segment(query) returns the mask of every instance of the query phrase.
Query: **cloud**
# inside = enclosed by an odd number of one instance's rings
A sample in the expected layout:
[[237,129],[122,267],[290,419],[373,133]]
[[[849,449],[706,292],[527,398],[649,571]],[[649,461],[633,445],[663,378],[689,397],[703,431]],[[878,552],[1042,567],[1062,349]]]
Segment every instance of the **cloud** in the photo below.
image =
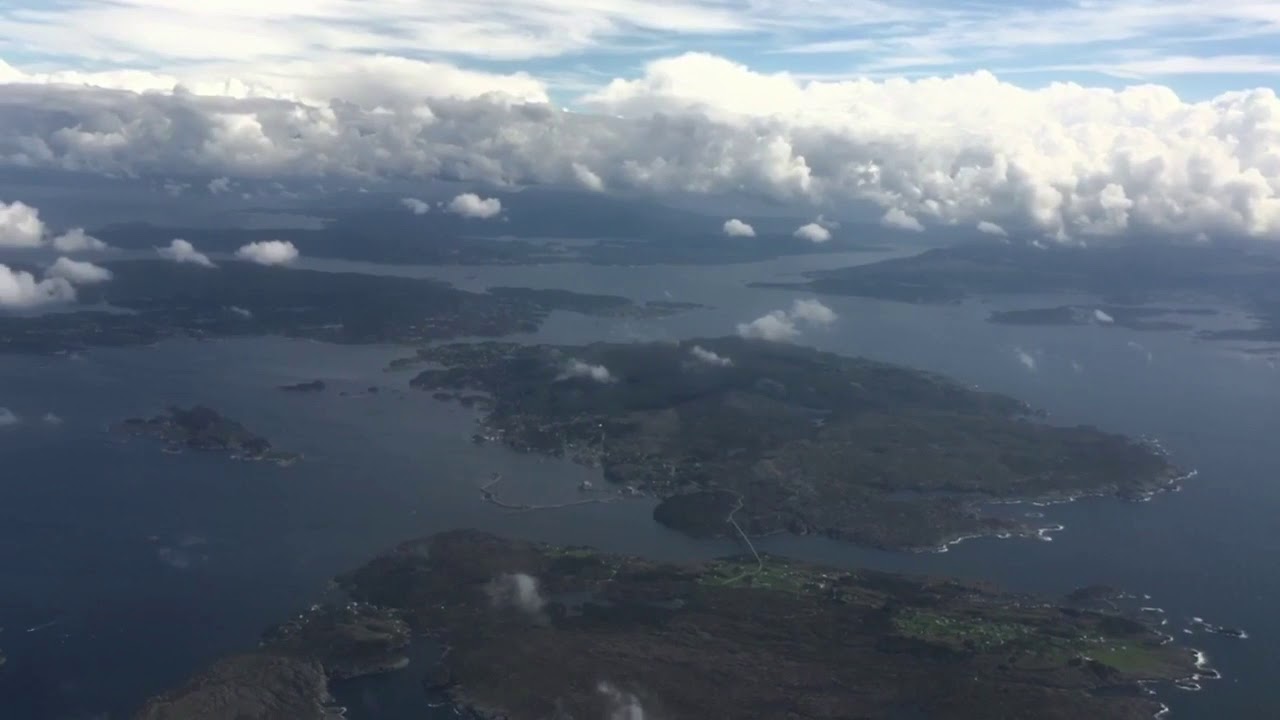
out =
[[63,423],[63,418],[51,411],[44,414],[41,419],[44,424],[49,425],[59,425]]
[[799,332],[793,319],[784,310],[775,310],[748,323],[741,323],[737,325],[736,330],[739,336],[749,339],[759,339],[777,342],[788,342],[798,338]]
[[748,323],[739,323],[736,328],[738,336],[750,339],[760,339],[779,342],[787,342],[795,340],[800,334],[799,324],[815,327],[828,327],[839,318],[836,313],[816,299],[795,300],[790,310],[774,310]]
[[756,237],[755,229],[749,224],[736,218],[733,218],[725,221],[722,228],[725,235],[731,237]]
[[597,692],[607,701],[605,720],[645,720],[647,716],[640,700],[635,694],[621,690],[608,681],[601,681],[597,686]]
[[1000,225],[984,220],[977,223],[976,228],[979,232],[1000,237],[1007,237],[1008,233]]
[[1145,359],[1147,365],[1151,365],[1154,360],[1154,354],[1147,348],[1143,345],[1135,341],[1127,341],[1127,347],[1135,350],[1144,355]]
[[430,203],[417,198],[405,197],[400,200],[402,205],[416,215],[422,215],[428,213],[431,208]]
[[156,252],[161,257],[179,263],[190,263],[209,268],[216,267],[214,263],[204,254],[196,250],[193,244],[183,239],[173,239],[167,247],[157,247]]
[[535,577],[522,573],[508,573],[497,576],[486,585],[486,592],[493,607],[512,607],[535,617],[541,617],[542,611],[546,603],[541,593],[539,581]]
[[15,309],[30,309],[74,302],[76,298],[76,290],[65,278],[49,278],[38,281],[30,272],[13,270],[8,265],[0,264],[0,308]]
[[605,189],[605,184],[601,177],[589,168],[581,163],[575,162],[571,165],[574,177],[578,184],[587,189],[594,192],[603,192]]
[[793,235],[797,238],[815,243],[823,243],[831,240],[831,232],[821,224],[814,222],[803,225],[796,229]]
[[1030,372],[1036,372],[1038,368],[1038,364],[1036,358],[1030,353],[1019,347],[1015,347],[1014,350],[1015,357],[1020,364]]
[[109,270],[89,262],[77,261],[64,257],[59,257],[45,272],[46,278],[63,279],[75,285],[96,284],[108,281],[113,277],[113,273]]
[[690,351],[692,356],[699,361],[706,364],[719,367],[731,367],[733,363],[731,358],[721,356],[713,351],[709,350],[695,344]]
[[597,364],[589,364],[575,359],[570,361],[561,376],[562,379],[575,377],[588,378],[600,383],[610,383],[617,380],[605,366]]
[[236,251],[235,256],[240,259],[263,265],[285,265],[291,263],[298,258],[299,252],[292,242],[277,240],[268,240],[266,241],[256,241],[242,246]]
[[0,428],[11,426],[21,423],[21,418],[6,407],[0,407]]
[[[989,223],[1051,240],[1172,235],[1280,237],[1280,164],[1274,160],[1280,99],[1271,88],[1229,93],[1190,103],[1166,87],[1146,83],[1119,90],[1058,83],[1027,90],[982,71],[916,79],[809,79],[784,73],[763,73],[717,56],[693,53],[652,61],[636,76],[618,78],[584,95],[573,112],[533,99],[477,91],[502,84],[496,79],[457,80],[465,93],[418,87],[443,83],[416,62],[384,57],[332,80],[333,66],[272,70],[284,79],[269,88],[232,78],[173,91],[173,78],[150,80],[120,73],[90,79],[128,90],[78,86],[79,75],[36,75],[5,66],[0,75],[14,81],[0,91],[0,168],[45,168],[165,177],[196,173],[229,177],[432,177],[505,186],[582,183],[584,167],[613,192],[742,194],[813,209],[877,206],[876,216],[897,210],[926,226]],[[1061,30],[1027,24],[1041,37]],[[1071,16],[1095,28],[1093,19]]]
[[231,312],[244,318],[249,319],[253,319],[253,313],[249,309],[238,306],[229,306],[227,309]]
[[1095,309],[1093,313],[1094,319],[1098,322],[1104,324],[1110,324],[1114,323],[1114,319],[1112,316],[1101,309]]
[[448,210],[458,215],[469,218],[486,219],[494,217],[501,212],[501,201],[496,198],[482,198],[474,193],[463,193],[453,198],[448,205]]
[[207,185],[208,193],[216,195],[231,191],[232,182],[230,178],[224,176],[215,178],[209,181]]
[[916,232],[924,232],[924,225],[916,218],[910,214],[896,207],[888,209],[879,221],[881,225],[888,228]]
[[104,242],[87,234],[82,228],[74,228],[52,239],[52,246],[58,251],[64,253],[89,252],[101,252],[109,249],[108,245]]
[[45,226],[39,215],[39,210],[22,202],[5,203],[0,201],[0,247],[17,248],[32,248],[41,246],[45,233]]
[[836,313],[818,300],[811,299],[795,300],[790,313],[791,317],[805,323],[816,326],[828,326],[834,323],[838,318]]

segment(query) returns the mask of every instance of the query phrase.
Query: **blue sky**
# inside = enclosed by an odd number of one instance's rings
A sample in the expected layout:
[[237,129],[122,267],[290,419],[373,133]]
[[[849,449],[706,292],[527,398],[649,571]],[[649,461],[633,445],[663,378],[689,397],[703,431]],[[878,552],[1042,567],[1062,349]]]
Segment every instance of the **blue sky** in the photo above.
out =
[[639,75],[647,61],[692,50],[731,58],[761,72],[789,72],[804,79],[923,77],[989,70],[1004,80],[1031,87],[1064,80],[1109,87],[1147,82],[1168,85],[1186,99],[1204,99],[1228,90],[1272,86],[1280,75],[1280,1],[1207,3],[1202,0],[1044,0],[960,2],[849,0],[425,0],[10,0],[0,10],[0,59],[24,71],[133,69],[182,75],[193,73],[233,75],[268,65],[336,62],[353,55],[384,54],[449,62],[460,67],[506,73],[525,71],[547,82],[553,98],[563,104],[614,77]]

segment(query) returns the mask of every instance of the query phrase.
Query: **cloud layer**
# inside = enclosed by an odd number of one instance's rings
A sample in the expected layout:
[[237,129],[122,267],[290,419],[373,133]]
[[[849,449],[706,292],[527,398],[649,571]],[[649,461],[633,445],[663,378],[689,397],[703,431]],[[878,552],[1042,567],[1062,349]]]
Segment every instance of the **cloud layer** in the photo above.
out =
[[[545,183],[664,193],[741,193],[819,208],[868,206],[888,225],[906,229],[934,225],[982,226],[1062,240],[1109,238],[1144,232],[1280,238],[1280,100],[1271,89],[1226,94],[1205,102],[1186,103],[1165,87],[1147,84],[1118,91],[1062,83],[1026,90],[981,72],[947,78],[809,81],[783,73],[765,74],[713,55],[687,54],[651,62],[638,77],[618,79],[582,97],[579,113],[502,94],[427,92],[407,80],[429,77],[416,67],[401,83],[391,60],[360,76],[370,83],[334,81],[295,94],[255,95],[232,83],[200,89],[218,96],[160,90],[146,93],[50,84],[49,79],[8,69],[13,84],[0,88],[0,166],[168,175],[200,171],[211,176],[325,176],[437,177],[498,184]],[[455,212],[482,217],[501,212],[479,197],[456,201]],[[24,236],[13,221],[6,223],[8,243]],[[92,81],[130,87],[119,77]]]
[[262,265],[286,265],[291,263],[299,257],[299,252],[292,242],[277,240],[269,240],[265,241],[257,241],[241,246],[235,253],[237,258]]

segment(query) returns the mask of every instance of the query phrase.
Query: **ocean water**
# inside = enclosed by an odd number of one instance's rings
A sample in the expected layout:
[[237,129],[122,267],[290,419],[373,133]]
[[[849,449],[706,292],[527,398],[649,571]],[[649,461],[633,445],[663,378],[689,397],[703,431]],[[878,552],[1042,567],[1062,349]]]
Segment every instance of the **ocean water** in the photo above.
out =
[[[513,514],[482,502],[477,488],[494,472],[503,472],[505,495],[537,502],[569,497],[591,470],[470,442],[475,414],[406,388],[411,373],[385,373],[385,363],[409,351],[392,347],[338,347],[274,337],[231,341],[171,341],[152,347],[89,351],[73,357],[0,356],[0,403],[24,419],[0,433],[0,644],[10,661],[0,672],[0,718],[35,719],[124,718],[148,694],[172,685],[215,657],[253,646],[261,630],[322,595],[330,577],[405,539],[454,527],[475,527],[548,541],[584,543],[666,559],[709,557],[738,550],[731,543],[693,541],[652,523],[648,500]],[[1176,462],[1199,473],[1181,490],[1138,505],[1105,499],[1034,509],[1067,527],[1050,542],[976,540],[937,554],[882,553],[813,538],[771,537],[763,549],[838,564],[991,579],[1013,590],[1060,594],[1083,584],[1104,583],[1151,596],[1149,603],[1165,608],[1176,633],[1191,616],[1249,631],[1247,641],[1199,633],[1185,638],[1226,675],[1199,693],[1163,692],[1175,718],[1265,718],[1280,715],[1278,633],[1270,606],[1280,592],[1275,560],[1280,550],[1280,461],[1270,442],[1280,423],[1280,374],[1268,358],[1238,344],[1200,342],[1188,333],[1141,333],[1113,327],[1047,328],[992,325],[984,320],[992,309],[1058,304],[1071,298],[1039,297],[930,308],[855,298],[823,298],[841,317],[832,328],[807,331],[800,341],[834,351],[913,365],[1026,399],[1064,423],[1088,422],[1108,429],[1158,439]],[[635,267],[396,268],[310,260],[312,268],[441,277],[466,287],[523,285],[705,303],[705,308],[671,318],[619,321],[557,312],[531,340],[572,343],[717,335],[804,295],[793,291],[746,288],[746,281],[786,279],[810,267],[876,260],[886,254],[858,253],[843,257],[795,258],[723,268]],[[306,459],[288,469],[197,453],[168,455],[152,442],[119,439],[104,429],[115,420],[192,402],[209,404]],[[427,717],[412,671],[339,688],[353,718]],[[325,393],[283,393],[276,385],[320,378],[330,384]],[[1195,321],[1231,326],[1247,319],[1226,307],[1222,315]]]

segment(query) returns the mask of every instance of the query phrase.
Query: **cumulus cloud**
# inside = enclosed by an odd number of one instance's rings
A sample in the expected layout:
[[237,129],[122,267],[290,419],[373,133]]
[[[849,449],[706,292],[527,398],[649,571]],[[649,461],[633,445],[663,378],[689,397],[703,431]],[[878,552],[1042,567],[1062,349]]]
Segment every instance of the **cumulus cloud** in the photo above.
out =
[[14,413],[6,407],[0,407],[0,428],[16,425],[21,422],[21,419]]
[[107,250],[109,246],[99,239],[89,235],[81,228],[74,228],[52,239],[52,245],[58,251],[64,253],[89,252],[99,252]]
[[760,339],[778,342],[787,342],[795,340],[799,336],[801,324],[816,327],[826,327],[834,323],[838,318],[837,314],[828,307],[816,300],[795,300],[790,310],[774,310],[748,323],[739,323],[736,328],[738,336],[750,339]]
[[737,334],[743,338],[752,339],[759,339],[777,342],[788,342],[798,338],[799,332],[793,319],[784,310],[775,310],[747,323],[739,323],[736,328]]
[[249,309],[237,306],[229,306],[228,310],[233,313],[247,319],[253,319],[253,313]]
[[706,364],[719,367],[728,367],[733,365],[732,359],[720,355],[712,351],[696,345],[690,351],[692,356],[699,361]]
[[724,222],[722,230],[725,235],[731,237],[756,237],[756,230],[751,225],[736,218],[732,218]]
[[821,224],[814,222],[803,225],[796,229],[793,235],[797,238],[815,243],[823,243],[831,240],[831,232]]
[[998,224],[983,220],[977,223],[976,228],[979,232],[990,235],[1001,237],[1008,237],[1007,231]]
[[597,692],[606,700],[605,720],[644,720],[648,717],[639,698],[634,694],[620,689],[608,681],[602,681],[597,684]]
[[45,225],[39,216],[39,210],[22,202],[5,203],[0,201],[0,247],[19,248],[32,248],[41,246],[45,233]]
[[206,187],[209,193],[215,195],[231,191],[232,182],[230,178],[224,176],[215,178],[209,181]]
[[839,318],[836,313],[818,300],[812,299],[795,300],[790,313],[791,317],[802,322],[817,326],[829,326]]
[[512,607],[535,617],[540,617],[546,602],[541,593],[539,581],[534,577],[524,573],[508,573],[497,576],[486,585],[486,592],[493,607]]
[[4,264],[0,264],[0,308],[17,309],[28,309],[74,302],[77,296],[74,287],[65,278],[48,278],[38,281],[30,272],[15,270]]
[[571,167],[574,177],[578,184],[584,188],[594,192],[602,192],[606,189],[603,179],[588,167],[580,163],[574,162]]
[[924,228],[923,224],[915,217],[899,208],[894,207],[887,210],[880,220],[881,225],[888,228],[916,232],[923,232]]
[[1112,316],[1101,309],[1095,309],[1093,314],[1096,321],[1103,324],[1114,324],[1114,319]]
[[192,243],[183,239],[173,239],[168,246],[155,248],[160,257],[179,263],[189,263],[211,268],[216,267],[208,256],[196,250]]
[[587,378],[600,383],[611,383],[616,379],[608,369],[602,365],[596,364],[590,364],[574,359],[569,362],[561,376],[562,379],[578,377]]
[[89,262],[77,261],[64,257],[59,257],[45,272],[46,278],[62,279],[75,285],[94,284],[109,281],[113,276],[112,271]]
[[468,218],[486,219],[494,217],[501,212],[501,201],[496,198],[482,198],[474,193],[462,193],[452,199],[448,205],[448,210],[453,213]]
[[1014,347],[1014,353],[1015,357],[1020,364],[1030,372],[1036,372],[1038,368],[1037,360],[1033,354],[1019,347]]
[[265,241],[257,241],[241,246],[235,253],[237,258],[262,265],[283,265],[291,263],[298,258],[299,252],[292,242],[277,240],[269,240]]
[[[1168,88],[1150,84],[1116,90],[1059,83],[1026,90],[985,72],[910,80],[805,80],[783,73],[762,73],[713,55],[689,54],[653,61],[636,77],[620,78],[583,97],[576,113],[553,107],[539,91],[520,96],[415,88],[442,83],[412,61],[388,58],[339,78],[318,77],[278,83],[287,91],[268,92],[249,82],[214,82],[173,91],[174,78],[153,82],[119,75],[96,81],[122,89],[76,86],[76,76],[38,77],[10,68],[0,100],[0,166],[163,176],[197,172],[220,176],[344,176],[434,177],[499,184],[580,184],[586,167],[610,190],[674,193],[735,193],[821,207],[874,204],[884,215],[895,209],[925,225],[995,223],[1052,240],[1150,234],[1280,237],[1280,167],[1273,150],[1280,142],[1280,100],[1271,88],[1229,93],[1201,102],[1186,102]],[[493,87],[484,82],[457,81],[462,87]]]
[[401,199],[401,204],[415,215],[422,215],[428,213],[431,208],[430,203],[417,198],[407,197]]

